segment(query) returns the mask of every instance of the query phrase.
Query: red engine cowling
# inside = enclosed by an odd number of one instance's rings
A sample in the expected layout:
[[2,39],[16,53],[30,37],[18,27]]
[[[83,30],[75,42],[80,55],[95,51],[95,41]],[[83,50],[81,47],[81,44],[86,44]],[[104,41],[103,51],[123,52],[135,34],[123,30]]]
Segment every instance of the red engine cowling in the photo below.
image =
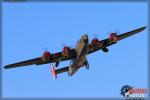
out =
[[92,45],[94,46],[98,46],[99,39],[98,38],[94,38],[91,42]]
[[117,42],[117,33],[111,33],[109,37],[109,39],[113,42]]
[[62,50],[62,55],[64,56],[68,56],[70,52],[70,50],[71,50],[69,46],[65,46]]
[[45,62],[49,60],[50,55],[51,55],[49,51],[45,51],[42,56],[42,60]]

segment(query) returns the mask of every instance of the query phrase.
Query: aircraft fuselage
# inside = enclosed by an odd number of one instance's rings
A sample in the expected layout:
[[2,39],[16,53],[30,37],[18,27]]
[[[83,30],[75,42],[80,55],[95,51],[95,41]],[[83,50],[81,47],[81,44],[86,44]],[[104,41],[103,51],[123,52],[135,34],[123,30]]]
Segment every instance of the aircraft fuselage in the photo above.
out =
[[85,33],[85,35],[81,37],[81,39],[77,42],[75,50],[76,50],[77,56],[75,59],[73,59],[71,64],[70,64],[68,73],[71,77],[80,67],[84,66],[84,62],[86,61],[86,56],[88,53],[88,44],[89,42],[88,37]]

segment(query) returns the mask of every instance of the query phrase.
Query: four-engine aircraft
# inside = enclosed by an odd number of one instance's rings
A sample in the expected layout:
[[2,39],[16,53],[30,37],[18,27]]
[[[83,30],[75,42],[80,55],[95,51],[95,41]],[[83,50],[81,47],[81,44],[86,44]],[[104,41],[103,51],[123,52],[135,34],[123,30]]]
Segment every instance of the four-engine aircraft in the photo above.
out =
[[46,64],[50,63],[55,63],[55,67],[59,67],[58,66],[61,61],[71,60],[70,63],[70,65],[63,68],[57,69],[54,68],[53,64],[50,65],[50,68],[52,72],[52,74],[55,79],[57,78],[57,74],[63,73],[64,72],[68,72],[68,75],[71,76],[75,74],[80,68],[85,66],[86,69],[89,69],[89,64],[86,58],[87,55],[99,50],[102,50],[103,52],[107,52],[109,51],[108,47],[112,45],[117,43],[118,41],[133,35],[142,31],[147,27],[142,27],[137,29],[136,29],[132,31],[128,32],[118,35],[116,34],[118,33],[111,33],[109,37],[106,39],[100,41],[98,38],[94,38],[91,42],[92,43],[89,43],[89,39],[87,34],[83,35],[78,41],[75,47],[76,48],[71,49],[69,46],[65,46],[62,50],[61,52],[56,53],[52,54],[48,51],[45,51],[42,56],[37,58],[20,62],[12,64],[6,65],[4,68],[6,69],[13,68],[30,65],[34,65],[32,64],[39,65]]

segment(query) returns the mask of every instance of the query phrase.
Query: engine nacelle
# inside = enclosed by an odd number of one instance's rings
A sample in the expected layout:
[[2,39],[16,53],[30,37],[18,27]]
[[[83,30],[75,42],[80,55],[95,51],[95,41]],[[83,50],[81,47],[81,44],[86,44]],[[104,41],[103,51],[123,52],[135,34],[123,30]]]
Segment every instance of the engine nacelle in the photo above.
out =
[[71,50],[69,46],[65,46],[62,50],[62,55],[65,56],[69,56],[70,52],[70,50]]
[[43,63],[44,62],[45,62],[49,60],[50,55],[51,55],[49,51],[45,51],[42,56]]
[[117,33],[111,33],[109,37],[109,40],[113,42],[117,42]]
[[91,42],[92,45],[96,45],[99,41],[99,39],[98,38],[94,38]]

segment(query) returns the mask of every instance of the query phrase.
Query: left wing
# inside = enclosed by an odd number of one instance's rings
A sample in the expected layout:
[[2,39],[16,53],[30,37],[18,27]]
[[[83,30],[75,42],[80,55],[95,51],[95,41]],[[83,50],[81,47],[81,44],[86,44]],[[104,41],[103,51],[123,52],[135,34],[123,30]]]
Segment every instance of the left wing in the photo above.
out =
[[68,56],[64,56],[63,57],[62,52],[60,52],[50,55],[49,60],[44,62],[42,59],[42,57],[35,58],[33,59],[20,62],[12,64],[6,65],[4,68],[6,69],[19,67],[24,66],[37,64],[35,65],[38,65],[50,63],[57,62],[59,60],[60,61],[64,61],[69,60],[75,58],[75,56],[76,54],[74,49],[72,49],[71,48],[70,53]]

